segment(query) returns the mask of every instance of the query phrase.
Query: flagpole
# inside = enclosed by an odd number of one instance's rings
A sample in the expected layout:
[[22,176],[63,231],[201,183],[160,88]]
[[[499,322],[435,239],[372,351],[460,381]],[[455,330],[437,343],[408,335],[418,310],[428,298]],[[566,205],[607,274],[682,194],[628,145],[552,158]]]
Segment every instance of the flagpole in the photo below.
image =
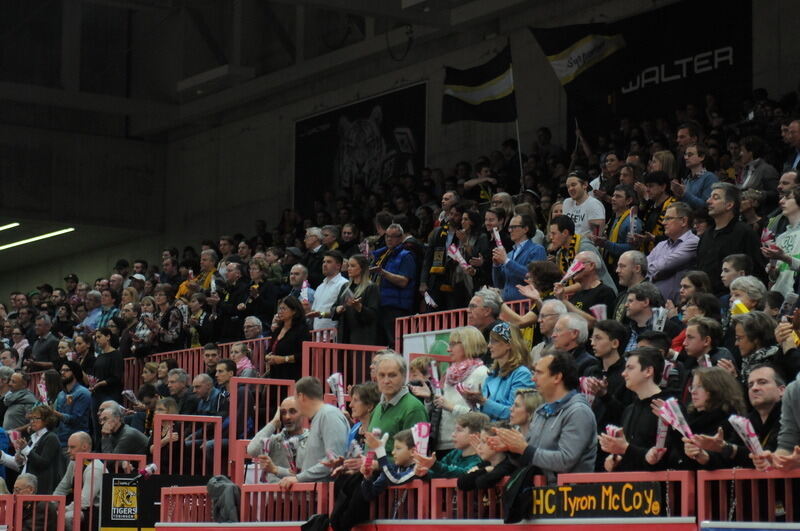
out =
[[[516,116],[515,123],[516,136],[518,144],[517,148],[518,160],[520,171],[520,195],[524,190],[524,175],[521,148],[521,140],[519,127],[518,112],[516,101],[516,88],[514,80],[513,67],[513,60],[510,69],[511,77],[511,81],[514,93],[515,112]],[[510,38],[509,40],[509,48],[510,46]]]

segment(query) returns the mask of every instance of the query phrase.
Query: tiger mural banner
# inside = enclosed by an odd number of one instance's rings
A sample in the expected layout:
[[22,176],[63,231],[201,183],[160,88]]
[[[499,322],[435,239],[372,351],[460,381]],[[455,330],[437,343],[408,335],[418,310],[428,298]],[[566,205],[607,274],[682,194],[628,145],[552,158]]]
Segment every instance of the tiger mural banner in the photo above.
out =
[[298,120],[295,124],[295,206],[298,210],[309,213],[315,200],[326,202],[342,196],[350,197],[385,183],[389,177],[418,174],[425,164],[426,128],[426,83],[422,82],[338,107]]

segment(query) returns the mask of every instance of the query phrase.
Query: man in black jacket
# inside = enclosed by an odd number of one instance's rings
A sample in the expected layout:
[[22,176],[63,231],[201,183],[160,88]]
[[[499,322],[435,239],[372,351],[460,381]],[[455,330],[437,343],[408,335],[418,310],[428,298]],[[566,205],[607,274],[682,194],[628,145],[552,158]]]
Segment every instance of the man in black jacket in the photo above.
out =
[[651,403],[657,399],[665,399],[666,395],[658,385],[663,372],[664,358],[657,349],[650,347],[641,347],[629,352],[623,374],[627,387],[637,395],[634,401],[625,408],[622,417],[622,433],[616,434],[603,433],[599,436],[600,448],[609,454],[605,461],[605,470],[610,471],[632,471],[651,470],[658,466],[649,465],[645,459],[647,452],[656,445],[659,419],[651,412]]
[[217,328],[219,342],[231,342],[243,339],[243,321],[246,316],[246,310],[238,310],[239,304],[245,304],[249,295],[248,283],[243,278],[242,264],[237,262],[228,262],[226,269],[226,288],[223,294],[213,294],[207,299],[211,304],[216,306],[216,311],[218,318]]
[[323,280],[322,263],[324,254],[328,249],[322,242],[322,232],[320,228],[316,227],[311,227],[306,230],[304,241],[306,252],[300,262],[308,268],[308,280],[311,287],[316,289]]
[[760,252],[760,238],[747,223],[737,220],[740,204],[740,190],[730,183],[715,183],[712,187],[711,195],[707,201],[709,215],[713,218],[715,227],[705,231],[701,237],[697,249],[697,261],[695,269],[707,272],[711,280],[712,292],[719,297],[727,293],[721,279],[721,269],[724,258],[732,254],[745,254],[754,260],[754,273],[762,282],[767,283],[764,255]]

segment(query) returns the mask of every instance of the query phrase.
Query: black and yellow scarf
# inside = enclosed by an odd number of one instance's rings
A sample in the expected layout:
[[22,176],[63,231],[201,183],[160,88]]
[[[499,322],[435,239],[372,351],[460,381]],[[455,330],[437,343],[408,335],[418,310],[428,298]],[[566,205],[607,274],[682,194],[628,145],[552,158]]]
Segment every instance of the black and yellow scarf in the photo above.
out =
[[660,208],[659,216],[655,225],[652,229],[651,233],[654,237],[654,239],[648,242],[645,246],[645,252],[646,254],[652,251],[656,244],[658,239],[665,234],[664,223],[664,219],[666,211],[677,200],[672,196],[668,196]]
[[557,263],[562,275],[566,273],[574,259],[580,248],[582,237],[580,234],[574,234],[569,243],[566,249],[562,247],[557,252]]
[[449,224],[445,223],[439,227],[439,231],[433,243],[433,257],[431,262],[431,266],[429,270],[430,275],[440,275],[445,273],[445,261],[447,256],[446,247],[447,238],[449,231]]

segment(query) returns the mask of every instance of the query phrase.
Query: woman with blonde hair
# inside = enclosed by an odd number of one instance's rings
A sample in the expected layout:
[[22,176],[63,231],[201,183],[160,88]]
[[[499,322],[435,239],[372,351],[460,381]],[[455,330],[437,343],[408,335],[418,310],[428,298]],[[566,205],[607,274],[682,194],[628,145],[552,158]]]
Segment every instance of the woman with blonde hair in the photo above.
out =
[[472,326],[456,328],[450,334],[448,351],[452,360],[442,380],[442,396],[434,398],[434,406],[441,409],[441,419],[439,425],[436,451],[448,451],[454,448],[453,437],[457,417],[472,410],[471,405],[467,399],[465,393],[475,392],[479,393],[488,373],[487,367],[482,363],[481,356],[487,351],[487,344],[481,331]]
[[509,418],[511,405],[514,401],[517,389],[530,387],[532,379],[529,367],[529,354],[518,328],[505,322],[499,322],[492,329],[490,333],[489,349],[493,363],[480,391],[469,391],[462,393],[467,401],[479,406],[482,412],[486,414],[493,420],[505,420]]
[[527,436],[529,426],[535,411],[544,401],[542,397],[536,389],[532,388],[521,388],[516,391],[515,399],[510,410],[509,422],[512,426],[517,427],[523,436]]
[[675,156],[669,151],[665,150],[663,151],[658,151],[653,154],[648,166],[648,172],[661,171],[666,172],[670,180],[671,181],[677,178],[677,166]]
[[122,291],[120,303],[120,308],[124,307],[127,303],[134,303],[138,302],[139,296],[136,288],[130,286],[123,289]]

